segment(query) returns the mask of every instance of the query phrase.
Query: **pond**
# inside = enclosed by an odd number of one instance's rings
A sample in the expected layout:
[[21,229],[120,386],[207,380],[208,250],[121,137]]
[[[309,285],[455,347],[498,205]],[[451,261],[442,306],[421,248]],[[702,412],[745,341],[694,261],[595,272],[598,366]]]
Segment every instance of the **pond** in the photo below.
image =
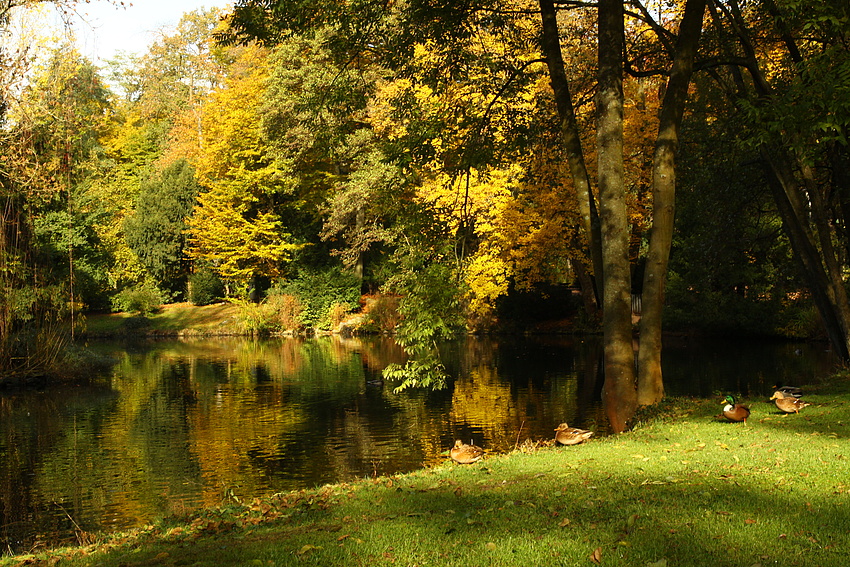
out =
[[[491,451],[507,451],[526,440],[552,439],[554,427],[561,421],[605,435],[608,428],[601,405],[600,340],[552,336],[469,338],[442,346],[443,358],[452,379],[445,391],[393,393],[392,384],[380,383],[381,370],[390,362],[401,362],[404,353],[387,337],[254,340],[239,338],[146,341],[134,343],[99,342],[88,346],[116,360],[113,368],[83,385],[51,387],[37,391],[0,391],[0,553],[20,553],[42,546],[74,541],[79,533],[118,530],[221,502],[362,477],[408,471],[444,461],[454,439],[473,441]],[[806,384],[822,380],[834,369],[835,359],[824,345],[742,341],[707,341],[701,339],[665,344],[663,366],[668,395],[712,396],[721,392],[741,393],[748,399],[768,398],[773,383]]]

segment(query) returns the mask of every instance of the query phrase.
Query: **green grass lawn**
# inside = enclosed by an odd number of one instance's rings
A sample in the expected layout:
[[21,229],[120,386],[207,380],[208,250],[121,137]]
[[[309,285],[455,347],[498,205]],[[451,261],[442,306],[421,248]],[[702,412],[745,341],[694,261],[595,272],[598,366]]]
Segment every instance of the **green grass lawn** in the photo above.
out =
[[717,419],[721,406],[718,400],[670,399],[644,418],[633,431],[571,447],[532,446],[504,455],[494,455],[470,466],[446,464],[404,475],[377,478],[278,495],[240,504],[233,502],[183,518],[171,518],[129,533],[98,536],[79,534],[89,545],[36,556],[6,558],[1,565],[143,566],[154,565],[279,565],[556,566],[792,566],[845,567],[850,565],[850,388],[846,374],[804,396],[813,404],[798,415],[783,416],[766,400],[749,400],[753,415],[746,426]]

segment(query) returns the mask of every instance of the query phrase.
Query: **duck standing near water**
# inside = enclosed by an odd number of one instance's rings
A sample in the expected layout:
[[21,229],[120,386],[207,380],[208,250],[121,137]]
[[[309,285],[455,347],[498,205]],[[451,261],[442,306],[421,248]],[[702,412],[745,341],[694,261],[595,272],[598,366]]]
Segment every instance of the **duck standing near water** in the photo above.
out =
[[743,422],[746,427],[746,421],[750,415],[750,411],[748,407],[736,402],[733,396],[729,395],[726,396],[724,401],[726,405],[723,408],[723,416],[729,420],[735,422]]

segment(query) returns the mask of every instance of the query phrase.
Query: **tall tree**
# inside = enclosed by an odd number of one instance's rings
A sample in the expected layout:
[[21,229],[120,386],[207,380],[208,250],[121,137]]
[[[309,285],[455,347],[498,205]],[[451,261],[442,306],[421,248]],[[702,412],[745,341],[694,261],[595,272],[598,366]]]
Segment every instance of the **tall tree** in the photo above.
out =
[[191,256],[207,263],[223,277],[241,286],[247,286],[260,275],[275,277],[280,275],[300,245],[291,237],[275,206],[278,200],[291,192],[291,180],[279,167],[261,133],[262,103],[268,74],[267,51],[257,46],[241,49],[235,67],[239,72],[232,73],[222,88],[213,93],[204,108],[203,121],[204,140],[198,163],[198,176],[203,189],[189,223],[191,238]]
[[[0,371],[5,375],[43,373],[57,355],[63,334],[55,325],[58,319],[74,309],[73,279],[59,280],[44,273],[46,266],[34,233],[34,217],[50,212],[48,207],[55,205],[54,212],[62,211],[69,222],[74,215],[71,180],[81,174],[81,167],[72,172],[71,159],[81,157],[89,164],[93,128],[88,124],[80,131],[74,130],[75,120],[102,102],[98,97],[102,90],[91,65],[79,60],[75,52],[68,52],[66,58],[54,57],[52,64],[60,71],[55,78],[43,73],[25,92],[21,87],[31,70],[31,43],[24,42],[16,49],[8,41],[0,47],[0,223]],[[0,34],[6,35],[10,19],[18,10],[41,3],[37,0],[8,0],[0,3]],[[21,95],[31,97],[37,108],[50,111],[57,131],[51,132],[47,119],[36,110],[32,116],[22,111]],[[67,228],[65,242],[58,241],[44,230],[40,236],[63,248],[70,256],[61,265],[72,268],[72,230]],[[56,0],[50,4],[65,14],[77,3],[73,0]],[[54,99],[56,106],[48,109],[37,103],[64,90],[65,94]],[[7,113],[13,109],[18,113],[14,121],[7,121]],[[35,178],[46,183],[44,191],[34,182]],[[53,145],[63,132],[62,146]],[[89,88],[91,97],[82,96]]]
[[142,184],[133,215],[125,220],[125,233],[128,244],[135,252],[144,266],[162,289],[178,295],[184,294],[190,269],[188,253],[187,219],[193,210],[199,189],[194,170],[186,160],[178,160]]
[[599,86],[597,96],[597,144],[602,247],[603,329],[605,352],[605,375],[604,392],[607,414],[614,431],[623,432],[636,404],[634,357],[632,348],[630,267],[628,253],[628,222],[625,199],[623,145],[623,77],[624,27],[623,7],[621,0],[600,0],[598,6],[598,66]]
[[676,184],[676,156],[679,140],[679,133],[688,96],[688,91],[705,13],[705,0],[687,0],[674,50],[670,55],[672,62],[661,110],[653,160],[652,180],[653,202],[652,224],[642,287],[642,307],[638,361],[638,405],[653,405],[662,399],[664,392],[661,364],[662,340],[662,317],[665,293],[665,285],[673,234]]

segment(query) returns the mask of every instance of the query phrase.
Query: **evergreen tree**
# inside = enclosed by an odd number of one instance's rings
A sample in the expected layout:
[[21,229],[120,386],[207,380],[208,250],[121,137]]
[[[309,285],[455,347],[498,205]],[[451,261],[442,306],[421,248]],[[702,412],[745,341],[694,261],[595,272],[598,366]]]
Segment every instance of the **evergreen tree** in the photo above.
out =
[[134,214],[125,221],[126,240],[150,274],[159,284],[162,289],[179,295],[184,292],[190,268],[189,262],[185,253],[188,243],[186,219],[192,212],[199,189],[193,169],[186,160],[181,159],[174,162],[161,172],[142,184]]

